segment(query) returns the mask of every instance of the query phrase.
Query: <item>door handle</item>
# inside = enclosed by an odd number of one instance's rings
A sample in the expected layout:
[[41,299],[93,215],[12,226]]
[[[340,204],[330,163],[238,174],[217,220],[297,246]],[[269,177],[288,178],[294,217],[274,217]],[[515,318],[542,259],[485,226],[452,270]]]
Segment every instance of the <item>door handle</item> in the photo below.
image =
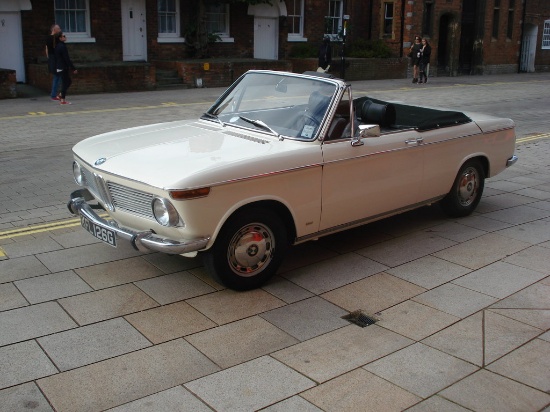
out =
[[408,145],[417,145],[422,143],[423,142],[423,138],[421,137],[418,138],[405,140],[407,141],[404,142]]

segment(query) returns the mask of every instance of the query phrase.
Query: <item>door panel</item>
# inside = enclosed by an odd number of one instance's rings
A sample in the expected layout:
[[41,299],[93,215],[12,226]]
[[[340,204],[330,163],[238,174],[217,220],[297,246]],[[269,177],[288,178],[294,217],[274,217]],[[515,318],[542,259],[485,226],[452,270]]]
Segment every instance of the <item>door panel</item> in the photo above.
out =
[[146,24],[145,0],[121,0],[122,26],[123,48],[123,61],[147,61],[147,47]]
[[347,223],[361,220],[367,217],[374,216],[414,204],[420,200],[419,192],[422,178],[423,150],[421,142],[416,139],[422,138],[418,132],[411,130],[363,139],[364,145],[352,148],[350,140],[323,144],[324,167],[323,174],[323,205],[321,223],[321,230]]
[[254,17],[254,58],[261,59],[267,59],[274,60],[278,59],[278,19],[259,17]]
[[[16,70],[16,82],[25,82],[25,69],[23,55],[22,33],[21,24],[21,16],[20,12],[5,12],[0,14],[0,36],[1,40],[0,65],[1,68]],[[43,53],[44,47],[40,47],[40,51]]]

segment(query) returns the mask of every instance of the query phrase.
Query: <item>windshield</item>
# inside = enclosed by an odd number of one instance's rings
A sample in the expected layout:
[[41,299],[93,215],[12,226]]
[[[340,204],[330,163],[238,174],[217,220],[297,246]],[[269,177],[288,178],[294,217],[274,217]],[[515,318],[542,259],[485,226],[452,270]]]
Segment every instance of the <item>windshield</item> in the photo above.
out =
[[250,128],[279,136],[309,140],[315,139],[322,123],[330,103],[336,91],[336,85],[319,79],[294,77],[269,73],[250,72],[246,74],[240,81],[231,88],[208,110],[206,118],[245,128]]

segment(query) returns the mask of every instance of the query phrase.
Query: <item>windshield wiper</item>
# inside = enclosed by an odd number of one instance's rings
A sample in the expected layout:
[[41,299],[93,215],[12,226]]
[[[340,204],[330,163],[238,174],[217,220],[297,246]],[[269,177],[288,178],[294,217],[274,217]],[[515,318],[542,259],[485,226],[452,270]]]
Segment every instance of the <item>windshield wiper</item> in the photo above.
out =
[[252,119],[241,116],[238,117],[243,120],[261,128],[270,132],[277,137],[280,137],[280,134],[263,122],[264,121]]
[[223,127],[225,125],[224,122],[219,119],[218,116],[207,112],[206,112],[200,117],[207,117],[211,119],[213,119],[220,123]]

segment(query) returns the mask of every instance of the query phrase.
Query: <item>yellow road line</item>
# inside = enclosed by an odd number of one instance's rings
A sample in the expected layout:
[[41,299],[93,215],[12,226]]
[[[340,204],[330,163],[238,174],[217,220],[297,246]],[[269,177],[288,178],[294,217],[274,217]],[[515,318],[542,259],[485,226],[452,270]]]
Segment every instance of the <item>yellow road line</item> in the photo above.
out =
[[521,143],[524,143],[542,139],[550,138],[550,133],[540,133],[542,134],[537,134],[523,137],[515,140],[517,144]]
[[[12,238],[17,237],[39,233],[45,232],[58,229],[80,226],[80,218],[73,218],[44,224],[33,225],[5,231],[0,231],[0,239]],[[102,217],[107,217],[109,216],[105,213],[99,215]]]

